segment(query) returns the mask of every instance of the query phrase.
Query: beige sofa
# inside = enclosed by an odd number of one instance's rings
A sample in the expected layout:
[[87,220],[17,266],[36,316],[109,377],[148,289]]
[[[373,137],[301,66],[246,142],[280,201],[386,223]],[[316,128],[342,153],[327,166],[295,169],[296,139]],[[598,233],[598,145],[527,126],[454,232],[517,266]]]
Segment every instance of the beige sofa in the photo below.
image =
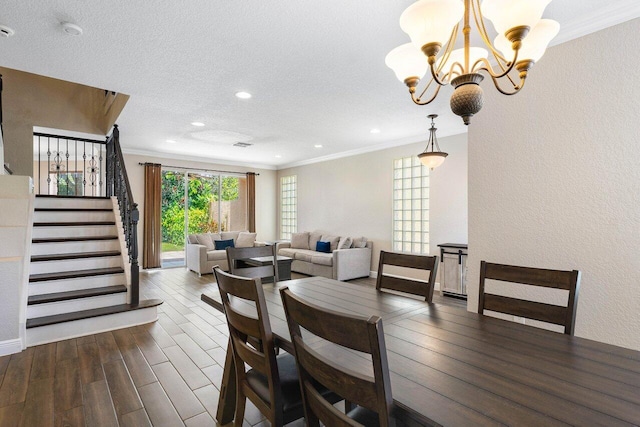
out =
[[[335,236],[329,233],[313,232],[293,233],[291,241],[278,243],[278,254],[293,258],[291,270],[297,272],[314,276],[321,276],[343,281],[361,277],[368,277],[370,273],[370,268],[372,256],[372,243],[363,237],[356,238]],[[315,251],[317,241],[330,242],[330,253]]]
[[237,231],[229,231],[231,232],[193,234],[189,235],[186,247],[186,263],[188,269],[199,274],[211,274],[214,266],[218,265],[224,270],[228,272],[229,268],[225,249],[215,250],[215,240],[225,240],[234,239],[234,247],[240,247],[263,246],[264,242],[256,242],[256,233],[243,232]]

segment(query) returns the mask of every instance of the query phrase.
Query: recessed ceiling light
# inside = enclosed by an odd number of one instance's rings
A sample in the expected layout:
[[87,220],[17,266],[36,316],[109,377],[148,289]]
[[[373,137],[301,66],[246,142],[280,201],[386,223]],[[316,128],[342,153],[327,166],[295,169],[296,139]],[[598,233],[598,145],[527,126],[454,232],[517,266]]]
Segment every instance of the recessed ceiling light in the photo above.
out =
[[242,91],[235,93],[235,96],[241,99],[248,99],[252,97],[252,96],[250,93]]
[[191,125],[199,127],[201,127],[205,126],[205,124],[201,122],[192,122]]
[[83,31],[83,29],[79,26],[75,24],[67,22],[62,22],[61,25],[63,30],[67,35],[76,36],[82,35]]
[[324,146],[320,144],[315,144],[314,147],[317,148],[321,148]]
[[15,33],[15,31],[11,28],[8,27],[4,25],[0,25],[0,36],[5,37],[9,37],[14,35]]
[[374,128],[370,130],[370,133],[375,134],[377,134],[381,132],[380,129]]
[[175,144],[176,142],[175,140],[167,139],[166,142],[171,144]]
[[279,155],[275,155],[275,158],[280,158],[283,156]]

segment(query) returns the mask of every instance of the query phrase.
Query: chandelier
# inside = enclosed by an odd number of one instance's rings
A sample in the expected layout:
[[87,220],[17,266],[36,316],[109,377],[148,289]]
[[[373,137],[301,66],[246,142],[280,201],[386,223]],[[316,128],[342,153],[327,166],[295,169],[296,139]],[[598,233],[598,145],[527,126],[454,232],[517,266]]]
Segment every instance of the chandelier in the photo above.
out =
[[[559,24],[555,21],[541,18],[544,10],[551,0],[419,0],[408,7],[400,16],[400,27],[411,37],[411,43],[404,44],[392,50],[386,57],[385,62],[408,87],[413,102],[419,105],[429,104],[436,98],[441,87],[451,84],[455,90],[450,100],[451,110],[468,125],[472,116],[483,107],[483,92],[480,86],[485,74],[491,79],[496,89],[504,95],[512,95],[519,92],[523,87],[529,70],[543,55],[549,43],[559,31]],[[474,20],[478,35],[487,49],[470,45],[471,28],[470,20]],[[492,44],[486,29],[484,18],[489,18],[498,34]],[[418,95],[416,88],[428,69],[432,78]],[[454,50],[462,19],[463,48]],[[429,96],[425,96],[430,89]]]
[[417,155],[423,165],[431,169],[432,170],[442,164],[448,155],[448,153],[440,151],[436,136],[436,129],[433,120],[439,116],[436,114],[431,114],[427,117],[431,119],[431,127],[429,130],[430,133],[428,142],[424,152]]

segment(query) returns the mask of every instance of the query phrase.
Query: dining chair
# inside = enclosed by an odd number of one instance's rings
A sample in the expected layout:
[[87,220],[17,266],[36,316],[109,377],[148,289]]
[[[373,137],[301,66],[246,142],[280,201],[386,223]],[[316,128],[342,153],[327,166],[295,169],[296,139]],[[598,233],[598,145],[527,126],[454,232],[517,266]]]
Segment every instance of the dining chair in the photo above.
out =
[[[269,321],[263,289],[260,280],[235,276],[223,271],[218,267],[214,267],[214,272],[221,296],[222,303],[229,329],[229,334],[235,363],[236,385],[237,394],[234,426],[242,426],[247,397],[274,426],[280,426],[301,418],[304,414],[298,376],[294,357],[286,352],[276,357],[273,336]],[[247,372],[245,366],[251,367]]]
[[[319,307],[304,300],[286,287],[280,290],[299,372],[304,406],[306,426],[318,427],[320,422],[326,426],[394,426],[395,422],[391,415],[393,404],[385,343],[381,317],[375,316],[369,318],[348,315]],[[339,410],[318,391],[318,385],[323,386],[345,399],[346,413]],[[366,365],[365,374],[354,366],[349,367],[340,363],[352,357]],[[326,341],[337,345],[331,348],[337,352],[321,352],[314,346],[320,343],[326,349]],[[355,350],[362,353],[345,355],[347,349]],[[314,335],[302,334],[300,330],[305,330]],[[357,405],[352,409],[352,404]]]
[[[564,326],[564,334],[574,335],[575,321],[580,279],[580,272],[576,270],[569,271],[544,269],[498,264],[481,261],[479,291],[478,313],[483,314],[487,310],[527,318],[558,325]],[[485,292],[485,280],[494,280],[511,283],[566,290],[568,291],[567,306],[562,306],[526,300]]]
[[[249,247],[243,248],[227,247],[226,249],[229,268],[229,272],[234,275],[243,277],[264,279],[265,278],[273,278],[273,284],[279,282],[277,263],[276,245],[271,245],[267,246]],[[251,258],[261,258],[264,257],[271,257],[271,264],[261,265],[258,263],[252,264],[245,261]]]
[[[438,264],[438,256],[433,256],[415,255],[381,251],[380,255],[376,287],[377,290],[384,289],[388,289],[425,297],[426,302],[432,302]],[[429,271],[429,276],[424,280],[418,280],[394,275],[384,274],[384,265],[403,267],[412,269]]]

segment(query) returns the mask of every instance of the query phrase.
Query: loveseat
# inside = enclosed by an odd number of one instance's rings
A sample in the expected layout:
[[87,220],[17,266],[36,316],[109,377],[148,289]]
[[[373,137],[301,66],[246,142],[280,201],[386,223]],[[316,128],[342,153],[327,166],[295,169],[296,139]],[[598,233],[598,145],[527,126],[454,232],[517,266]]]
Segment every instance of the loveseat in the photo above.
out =
[[263,246],[264,242],[256,242],[256,233],[243,232],[237,231],[229,231],[231,232],[193,234],[189,235],[186,247],[186,263],[188,269],[199,274],[211,274],[213,266],[218,265],[225,271],[229,270],[225,246],[232,239],[234,247],[242,247]]
[[[370,267],[372,256],[372,243],[363,237],[354,238],[350,237],[341,237],[327,233],[315,231],[313,232],[293,233],[291,241],[279,242],[277,250],[279,255],[293,258],[291,266],[292,271],[314,276],[321,276],[343,281],[361,277],[368,277],[370,273]],[[318,242],[325,242],[319,246]],[[324,250],[319,252],[316,248]]]

